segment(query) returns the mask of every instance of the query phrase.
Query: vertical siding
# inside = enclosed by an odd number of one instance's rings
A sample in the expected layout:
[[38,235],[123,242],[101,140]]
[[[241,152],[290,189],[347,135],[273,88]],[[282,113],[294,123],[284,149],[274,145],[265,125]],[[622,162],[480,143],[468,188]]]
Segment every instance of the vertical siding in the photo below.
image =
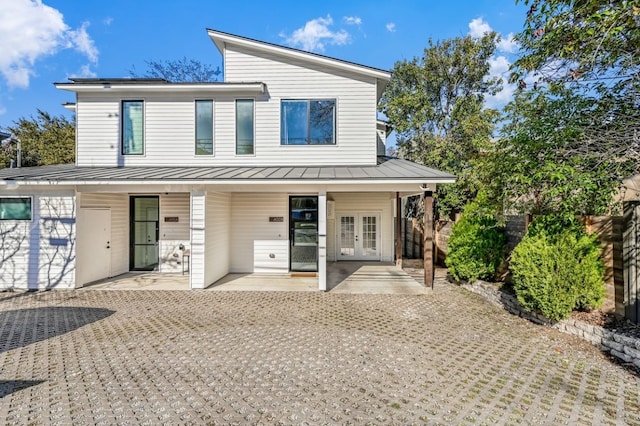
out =
[[228,274],[230,266],[231,218],[231,195],[222,193],[210,193],[207,194],[206,214],[205,247],[205,260],[206,264],[205,273],[205,284],[209,285]]
[[[267,84],[268,94],[255,97],[255,156],[235,156],[235,95],[214,96],[214,156],[195,156],[195,99],[212,99],[212,96],[194,92],[169,95],[160,93],[129,96],[108,93],[78,94],[77,103],[77,164],[83,166],[127,166],[188,164],[193,166],[272,165],[343,165],[375,164],[377,149],[376,122],[376,80],[352,74],[310,68],[309,64],[283,62],[282,58],[266,56],[264,53],[229,49],[226,54],[226,82],[261,81]],[[288,98],[306,99],[313,98],[336,98],[336,146],[280,146],[280,100]],[[143,99],[145,111],[145,155],[120,156],[120,103],[123,98]]]
[[[240,273],[254,272],[255,268],[254,255],[254,248],[259,241],[288,241],[288,195],[283,193],[236,193],[232,195],[231,213],[232,215],[231,226],[232,239],[231,244],[231,272]],[[276,257],[271,260],[274,267],[270,268],[275,272],[288,272],[288,257],[286,261],[287,269],[275,265],[281,263],[283,254],[276,253]],[[269,216],[284,217],[284,222],[269,222]],[[261,268],[270,267],[262,262]]]
[[331,193],[327,196],[335,201],[335,218],[327,221],[327,258],[332,261],[336,261],[336,241],[337,237],[336,220],[338,214],[343,213],[368,212],[380,212],[380,230],[381,260],[386,262],[393,261],[394,255],[394,251],[393,202],[391,193]]
[[115,276],[129,271],[129,198],[128,194],[110,193],[82,193],[80,197],[80,208],[110,208],[111,212],[111,275]]
[[0,251],[0,288],[42,289],[51,288],[73,288],[75,284],[75,240],[76,216],[75,195],[71,193],[47,194],[12,194],[12,196],[32,196],[32,221],[0,221],[0,236],[2,244]]
[[[181,244],[187,249],[190,245],[190,193],[170,193],[160,195],[159,227],[160,231],[159,249],[160,253],[159,266],[159,272],[181,272],[183,267],[182,263],[182,252],[179,248]],[[177,217],[179,222],[165,222],[164,217]]]
[[191,226],[191,252],[190,283],[191,288],[205,288],[205,220],[206,196],[205,192],[195,191],[190,195],[191,205],[191,218],[190,222]]

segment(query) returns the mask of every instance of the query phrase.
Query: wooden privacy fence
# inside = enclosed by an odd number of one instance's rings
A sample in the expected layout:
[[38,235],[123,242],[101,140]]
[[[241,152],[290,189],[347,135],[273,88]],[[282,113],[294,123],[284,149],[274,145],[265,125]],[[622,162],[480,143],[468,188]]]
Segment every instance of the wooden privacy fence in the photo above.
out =
[[[580,219],[584,221],[588,233],[596,233],[603,248],[602,256],[605,266],[606,299],[602,308],[606,311],[614,311],[621,315],[625,315],[623,243],[624,222],[622,216],[586,216]],[[416,218],[404,218],[402,224],[403,258],[418,259],[422,258],[424,239],[422,225]],[[446,220],[435,221],[434,248],[435,263],[444,266],[444,262],[448,249],[448,242],[454,221]],[[530,218],[524,215],[508,216],[505,225],[505,230],[508,254],[512,251],[525,235]]]

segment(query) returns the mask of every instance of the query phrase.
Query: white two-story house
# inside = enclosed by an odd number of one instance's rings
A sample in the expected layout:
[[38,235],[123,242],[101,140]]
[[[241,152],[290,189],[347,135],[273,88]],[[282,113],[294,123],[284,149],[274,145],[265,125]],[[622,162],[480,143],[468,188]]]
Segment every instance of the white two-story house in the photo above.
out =
[[23,288],[78,288],[94,281],[133,271],[175,272],[184,269],[183,259],[189,262],[190,288],[206,288],[229,273],[309,273],[318,277],[318,290],[326,290],[326,263],[347,260],[387,262],[397,257],[394,233],[394,213],[398,197],[434,189],[436,184],[453,182],[456,177],[406,161],[384,157],[384,128],[376,119],[376,105],[391,75],[386,71],[209,29],[208,35],[223,56],[224,82],[211,83],[173,83],[156,79],[72,79],[55,87],[76,94],[77,164],[0,170],[1,287]]

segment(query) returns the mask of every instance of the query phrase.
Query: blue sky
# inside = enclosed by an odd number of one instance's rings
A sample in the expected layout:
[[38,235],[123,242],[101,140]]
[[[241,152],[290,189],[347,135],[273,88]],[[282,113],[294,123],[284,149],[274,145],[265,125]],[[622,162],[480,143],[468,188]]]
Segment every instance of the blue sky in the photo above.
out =
[[[210,28],[274,43],[310,50],[330,56],[384,69],[391,69],[396,61],[421,55],[429,37],[435,40],[470,34],[478,35],[490,28],[502,35],[504,41],[492,61],[492,71],[504,76],[517,48],[509,39],[509,34],[521,30],[526,8],[514,0],[386,1],[208,1],[186,0],[175,1],[111,0],[107,2],[68,0],[0,0],[0,14],[3,22],[0,26],[0,128],[5,128],[19,118],[33,116],[38,108],[56,115],[69,114],[60,104],[74,99],[72,95],[55,89],[51,83],[65,81],[69,77],[127,77],[132,66],[143,71],[145,60],[165,60],[185,57],[220,66],[222,59],[204,30]],[[501,106],[509,99],[511,91],[509,87],[498,98],[489,100],[492,105]]]

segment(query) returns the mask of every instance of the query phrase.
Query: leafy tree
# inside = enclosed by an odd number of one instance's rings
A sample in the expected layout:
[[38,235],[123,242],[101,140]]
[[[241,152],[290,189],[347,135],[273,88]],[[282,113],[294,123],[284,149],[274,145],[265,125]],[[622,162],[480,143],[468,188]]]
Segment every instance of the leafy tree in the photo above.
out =
[[631,174],[636,165],[632,158],[622,152],[611,156],[613,141],[606,143],[591,143],[588,134],[595,125],[594,121],[600,121],[599,129],[604,135],[622,131],[626,123],[604,119],[611,110],[596,99],[571,87],[559,87],[554,89],[543,88],[533,91],[521,91],[505,109],[505,122],[500,136],[491,152],[484,157],[482,163],[483,171],[479,172],[488,192],[492,191],[494,199],[503,200],[505,209],[515,212],[538,214],[561,213],[570,215],[577,214],[602,214],[609,210],[613,196],[620,183],[621,179]]
[[[13,126],[8,127],[8,131],[20,139],[22,152],[22,166],[33,166],[75,163],[75,117],[70,120],[63,116],[53,116],[48,113],[38,109],[36,117],[18,119]],[[8,167],[12,159],[17,159],[16,144],[5,145],[0,154],[0,166]]]
[[[611,206],[616,183],[629,175],[640,171],[640,34],[640,0],[601,1],[597,0],[523,0],[529,8],[523,31],[516,36],[522,55],[514,64],[512,80],[519,81],[522,92],[531,89],[536,93],[520,94],[510,108],[510,124],[500,154],[511,153],[522,162],[520,172],[509,176],[507,193],[511,198],[515,194],[536,199],[537,209],[553,211],[561,202],[563,209],[577,208],[575,212],[594,213],[605,211]],[[532,86],[526,82],[535,81]]]
[[176,60],[145,60],[147,69],[143,74],[139,74],[134,65],[128,73],[134,78],[162,78],[172,82],[214,82],[221,73],[219,66],[214,69],[211,65],[196,60],[184,58]]
[[501,79],[489,77],[489,60],[495,50],[497,37],[495,33],[487,33],[481,38],[459,37],[438,42],[429,41],[422,57],[396,62],[391,79],[381,100],[380,109],[387,117],[397,133],[398,152],[402,157],[458,175],[458,183],[439,188],[436,194],[440,216],[462,210],[463,206],[477,194],[477,181],[472,172],[473,162],[488,146],[499,113],[484,106],[484,97],[498,92],[502,87]]

